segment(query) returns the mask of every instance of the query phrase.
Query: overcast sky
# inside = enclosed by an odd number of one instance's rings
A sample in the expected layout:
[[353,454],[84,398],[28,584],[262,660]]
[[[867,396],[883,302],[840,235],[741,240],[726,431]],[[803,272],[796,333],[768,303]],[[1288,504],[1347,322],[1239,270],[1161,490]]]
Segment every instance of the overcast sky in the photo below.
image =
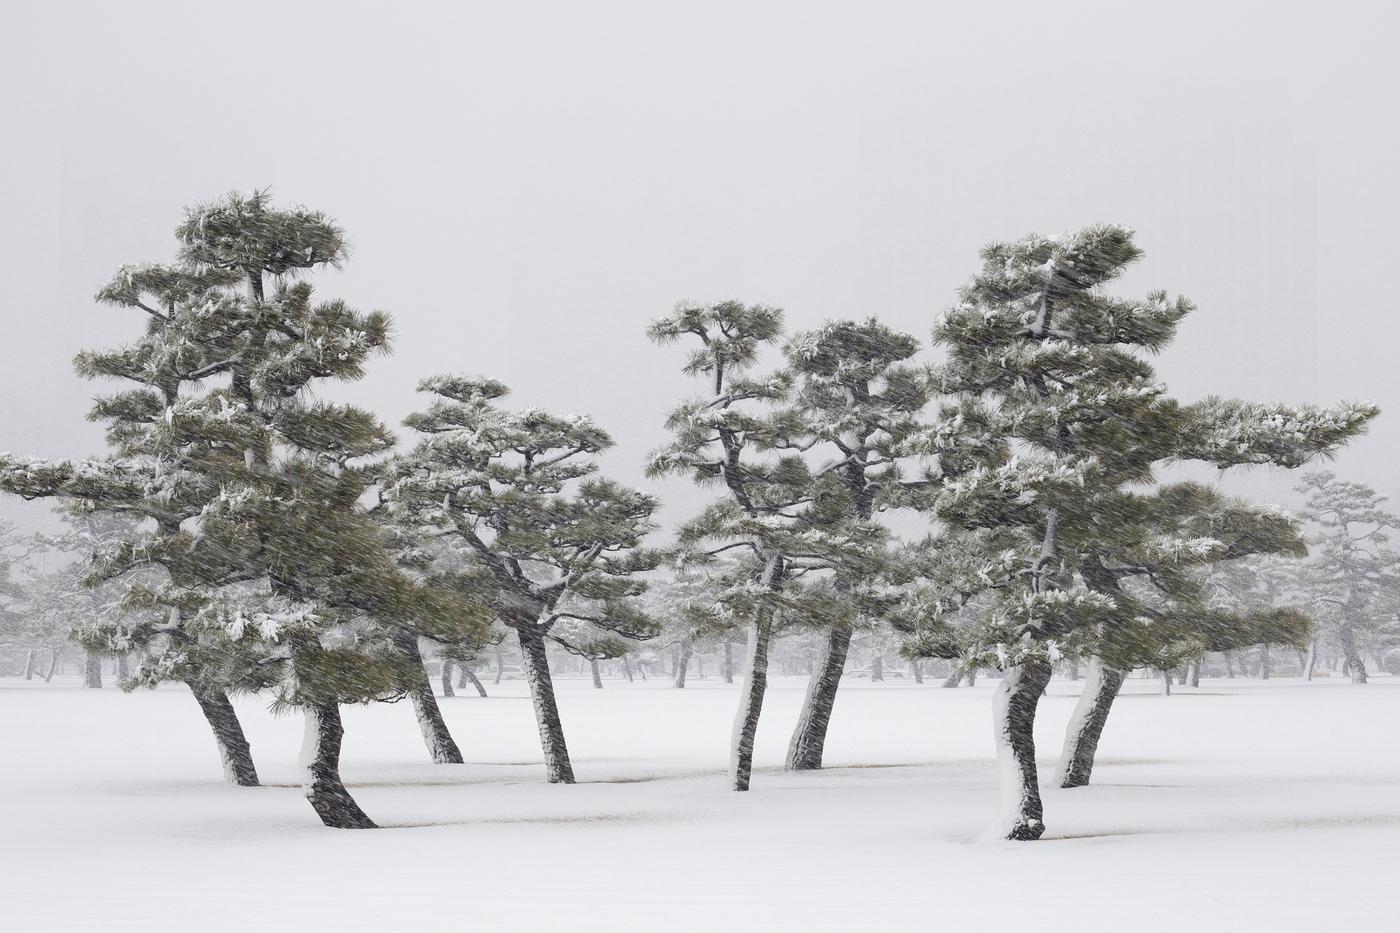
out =
[[[926,340],[931,321],[974,269],[983,242],[1110,221],[1135,226],[1148,256],[1118,290],[1184,292],[1201,306],[1158,362],[1164,379],[1184,400],[1214,394],[1298,402],[1370,398],[1386,413],[1332,468],[1400,494],[1400,384],[1394,363],[1400,331],[1389,286],[1400,219],[1395,5],[1379,3],[718,3],[29,4],[10,6],[0,44],[0,260],[5,328],[0,347],[0,450],[72,457],[101,451],[101,433],[83,417],[96,386],[70,374],[75,351],[119,342],[140,331],[140,316],[96,306],[90,297],[121,263],[169,259],[182,205],[253,187],[329,212],[346,228],[354,251],[344,271],[318,277],[319,294],[395,315],[397,351],[341,396],[372,406],[392,424],[417,405],[412,387],[423,374],[481,371],[513,385],[516,402],[592,413],[619,441],[607,472],[666,495],[675,520],[700,501],[682,484],[644,482],[640,461],[661,439],[663,414],[690,386],[677,372],[682,352],[648,344],[643,327],[679,300],[735,298],[785,307],[792,330],[871,313]],[[1285,497],[1291,479],[1257,475],[1226,484],[1259,496]],[[4,499],[0,514],[33,525],[45,507]]]

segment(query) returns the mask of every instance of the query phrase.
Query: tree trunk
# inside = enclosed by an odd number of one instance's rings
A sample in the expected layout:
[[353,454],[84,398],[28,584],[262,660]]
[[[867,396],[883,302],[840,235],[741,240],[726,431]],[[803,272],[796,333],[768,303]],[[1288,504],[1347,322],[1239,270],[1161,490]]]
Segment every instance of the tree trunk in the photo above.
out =
[[921,662],[914,659],[911,663],[911,673],[916,684],[923,684],[924,680]]
[[1102,666],[1100,662],[1095,661],[1090,664],[1085,684],[1068,726],[1055,781],[1062,788],[1080,787],[1089,783],[1099,741],[1113,702],[1120,691],[1126,672]]
[[1270,679],[1271,671],[1269,644],[1266,642],[1261,645],[1260,664],[1260,677],[1265,680]]
[[883,682],[884,678],[883,673],[883,660],[882,653],[878,648],[872,652],[871,665],[871,674],[870,678],[872,682]]
[[727,636],[724,640],[724,651],[722,671],[722,675],[726,683],[734,683],[733,647],[732,642]]
[[516,628],[539,731],[546,769],[546,778],[549,783],[574,783],[574,776],[557,705],[549,668],[544,635],[532,621],[525,621]]
[[969,667],[965,673],[965,679],[967,686],[971,687],[975,686],[978,672],[978,668],[974,667]]
[[486,689],[481,681],[470,666],[464,664],[459,666],[463,678],[475,688],[480,697],[484,698],[488,696]]
[[1036,767],[1033,728],[1038,700],[1051,676],[1051,666],[1044,661],[1032,660],[1006,669],[994,693],[994,732],[1000,768],[1001,812],[995,828],[1002,838],[1009,840],[1036,840],[1044,833],[1043,812]]
[[1076,657],[1070,659],[1068,663],[1068,670],[1067,675],[1069,680],[1074,681],[1078,681],[1081,675],[1080,672],[1079,659]]
[[1227,651],[1223,653],[1223,657],[1226,667],[1228,678],[1233,679],[1235,676],[1232,653]]
[[304,793],[326,827],[352,829],[375,828],[374,824],[358,805],[346,789],[339,774],[339,763],[343,734],[339,705],[333,701],[304,706],[305,728],[300,764],[303,770]]
[[33,648],[27,649],[24,673],[25,680],[32,680],[37,668],[36,652]]
[[455,692],[452,681],[452,662],[444,657],[441,663],[442,664],[440,677],[442,690],[444,697],[455,697]]
[[57,671],[62,652],[57,648],[50,648],[51,656],[49,665],[44,677],[46,683],[50,682]]
[[259,781],[248,743],[235,710],[226,693],[218,689],[201,688],[192,677],[187,683],[214,735],[226,781],[241,786],[259,786]]
[[128,658],[126,654],[120,654],[116,660],[116,676],[119,682],[129,677],[129,669]]
[[1317,660],[1317,640],[1313,639],[1309,641],[1306,657],[1303,664],[1303,674],[1305,681],[1312,681]]
[[101,660],[98,655],[88,652],[85,661],[85,675],[84,686],[88,688],[102,688]]
[[1171,670],[1161,670],[1161,695],[1166,696],[1171,695]]
[[502,681],[503,667],[503,648],[499,642],[495,647],[495,655],[496,667],[494,683],[498,684]]
[[692,641],[688,638],[684,638],[678,644],[674,661],[674,687],[684,689],[689,665],[693,650]]
[[1198,688],[1200,684],[1200,679],[1201,669],[1203,662],[1203,657],[1198,657],[1190,661],[1188,667],[1189,676],[1188,679],[1189,687]]
[[954,664],[950,674],[946,677],[941,686],[944,688],[955,688],[959,687],[963,679],[964,673],[960,667]]
[[[463,764],[463,757],[448,729],[435,696],[420,651],[417,635],[406,629],[400,628],[394,633],[393,640],[396,648],[415,665],[414,681],[408,691],[418,725],[431,759],[434,763]],[[450,686],[450,662],[444,660],[444,681]]]
[[772,626],[770,610],[760,607],[749,627],[740,692],[740,703],[733,723],[729,777],[731,789],[737,791],[748,791],[750,783],[754,742],[767,684],[768,651]]
[[851,630],[839,625],[829,630],[824,641],[821,655],[815,665],[796,727],[790,740],[785,765],[785,770],[809,770],[822,768],[825,740],[834,703],[847,658],[851,637]]
[[1184,664],[1177,669],[1177,682],[1179,686],[1184,686],[1187,684],[1189,676],[1188,665]]
[[592,684],[595,689],[603,689],[603,684],[601,678],[599,666],[597,659],[590,658],[589,662]]
[[630,658],[624,655],[621,660],[625,678],[630,683],[634,682],[634,677]]

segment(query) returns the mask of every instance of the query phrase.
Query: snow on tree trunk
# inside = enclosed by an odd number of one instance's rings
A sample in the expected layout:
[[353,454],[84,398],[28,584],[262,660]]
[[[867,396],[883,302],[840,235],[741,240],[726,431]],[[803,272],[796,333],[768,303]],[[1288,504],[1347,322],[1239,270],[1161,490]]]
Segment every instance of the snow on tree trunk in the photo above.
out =
[[940,685],[944,688],[955,688],[959,687],[963,679],[964,673],[961,668],[955,664],[950,673]]
[[916,684],[923,684],[924,680],[923,676],[922,665],[918,660],[911,661],[911,673]]
[[303,772],[304,793],[324,825],[331,828],[376,828],[374,824],[353,799],[345,787],[339,774],[339,763],[343,734],[339,705],[334,702],[325,702],[304,707],[305,729],[300,761]]
[[878,646],[872,654],[871,665],[871,674],[870,678],[872,682],[883,682],[883,658]]
[[1312,681],[1317,660],[1317,640],[1314,639],[1309,642],[1306,656],[1303,665],[1303,676],[1306,681]]
[[847,658],[851,637],[850,629],[838,625],[829,630],[809,683],[797,724],[790,741],[785,764],[785,770],[809,770],[822,768],[824,744],[834,703]]
[[452,661],[443,658],[440,677],[443,697],[455,697],[455,692],[452,681]]
[[624,675],[627,681],[630,683],[634,682],[634,677],[630,658],[625,656],[621,659],[622,663]]
[[[421,655],[417,637],[413,632],[400,628],[394,633],[393,640],[396,648],[415,664],[417,673],[409,695],[420,731],[433,763],[463,764],[463,757],[448,729],[433,691],[429,677]],[[450,662],[444,660],[444,680],[450,687]]]
[[729,775],[731,790],[748,791],[750,783],[754,743],[767,683],[768,649],[771,638],[772,620],[768,609],[760,607],[749,627],[741,679],[740,700],[733,726]]
[[1176,670],[1178,686],[1184,686],[1187,684],[1189,676],[1188,665],[1184,664]]
[[1171,695],[1171,670],[1161,670],[1161,695],[1166,696]]
[[494,681],[495,684],[499,684],[502,678],[504,662],[503,650],[502,646],[498,643],[495,648],[495,657],[496,667]]
[[1223,653],[1223,657],[1226,667],[1228,678],[1233,679],[1235,676],[1232,653],[1227,651]]
[[544,635],[529,621],[517,625],[516,630],[539,731],[546,769],[547,782],[572,784],[575,780],[559,714],[549,668]]
[[733,683],[734,679],[733,650],[732,642],[727,636],[724,640],[724,651],[722,673],[725,683]]
[[44,677],[46,683],[51,682],[58,668],[62,652],[56,648],[51,648],[51,653],[50,662]]
[[1081,678],[1078,658],[1073,658],[1069,660],[1067,676],[1070,681],[1077,681]]
[[215,688],[202,688],[192,679],[188,685],[213,733],[226,781],[241,786],[259,786],[259,780],[248,743],[235,710],[226,693]]
[[1188,681],[1190,686],[1194,688],[1198,688],[1200,684],[1200,680],[1201,668],[1203,661],[1202,657],[1193,658],[1189,663],[1189,676]]
[[1260,666],[1260,677],[1265,680],[1270,679],[1271,671],[1269,644],[1266,642],[1261,645]]
[[589,659],[589,662],[592,684],[595,689],[603,689],[603,684],[601,678],[598,659]]
[[967,686],[971,687],[976,685],[976,682],[978,670],[975,666],[971,668],[968,668],[965,674],[965,679]]
[[27,649],[24,673],[25,680],[31,680],[37,668],[36,649]]
[[999,838],[1010,840],[1036,840],[1044,833],[1043,813],[1036,767],[1033,729],[1036,710],[1040,697],[1051,676],[1051,666],[1043,661],[1032,660],[1007,668],[994,693],[994,733],[1000,773],[1000,813],[992,828]]
[[84,686],[88,688],[102,688],[101,658],[90,652],[85,657],[85,673]]
[[1114,700],[1118,694],[1126,672],[1104,667],[1096,661],[1091,663],[1079,700],[1070,718],[1055,779],[1058,787],[1067,788],[1083,786],[1089,783],[1099,741]]
[[469,682],[467,665],[458,665],[458,677],[456,687],[459,689],[465,688]]
[[676,688],[684,688],[690,660],[693,652],[692,642],[688,637],[681,640],[677,647],[674,663],[674,678],[673,683]]
[[1358,650],[1356,645],[1354,632],[1350,624],[1344,623],[1339,630],[1340,640],[1343,656],[1342,672],[1348,675],[1353,684],[1367,684],[1367,677],[1364,662]]
[[116,660],[116,675],[119,681],[125,680],[129,675],[128,658],[126,654],[120,654]]

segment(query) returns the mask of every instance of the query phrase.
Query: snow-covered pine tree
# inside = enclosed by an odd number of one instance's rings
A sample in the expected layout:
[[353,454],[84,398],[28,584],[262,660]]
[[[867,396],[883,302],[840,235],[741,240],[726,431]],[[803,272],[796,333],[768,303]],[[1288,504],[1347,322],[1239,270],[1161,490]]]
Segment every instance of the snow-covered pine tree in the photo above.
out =
[[107,458],[70,461],[0,455],[0,489],[27,498],[58,498],[88,513],[113,513],[131,518],[125,540],[109,542],[92,569],[93,582],[120,578],[140,568],[163,568],[172,599],[170,620],[162,625],[126,625],[115,616],[89,634],[103,633],[114,646],[142,649],[145,659],[129,683],[150,685],[169,680],[187,683],[211,729],[228,781],[249,787],[259,783],[246,738],[229,697],[230,691],[259,686],[259,672],[233,662],[238,655],[222,632],[188,628],[173,607],[201,584],[193,538],[187,527],[218,492],[218,480],[206,467],[228,434],[218,416],[222,403],[202,388],[202,381],[229,370],[242,338],[243,304],[227,288],[239,280],[233,271],[178,264],[125,265],[97,294],[97,301],[140,314],[146,331],[134,342],[109,350],[80,352],[74,366],[81,377],[118,379],[133,387],[96,399],[89,419],[105,423],[110,454]]
[[423,380],[418,389],[436,397],[429,409],[410,416],[404,423],[424,435],[412,451],[397,458],[386,472],[386,496],[399,521],[418,532],[435,531],[445,536],[467,563],[456,587],[491,607],[499,621],[516,632],[537,717],[548,782],[573,784],[574,778],[545,649],[550,640],[583,657],[615,657],[627,651],[627,639],[652,637],[657,628],[636,599],[646,588],[639,575],[656,567],[660,556],[642,546],[657,503],[652,497],[591,475],[597,471],[596,455],[613,445],[610,436],[585,415],[556,416],[534,408],[511,412],[495,404],[509,390],[496,380],[443,375]]
[[933,337],[948,353],[934,380],[943,391],[981,400],[1008,447],[1004,463],[984,465],[942,486],[938,514],[954,527],[1017,530],[1026,539],[1010,547],[999,562],[1010,571],[987,582],[996,604],[977,638],[1004,672],[995,697],[994,720],[1003,777],[1003,807],[995,830],[1008,839],[1037,839],[1044,831],[1032,732],[1036,707],[1050,676],[1051,646],[1074,632],[1123,621],[1113,595],[1089,587],[1080,567],[1129,501],[1131,487],[1152,481],[1155,465],[1167,460],[1201,460],[1221,467],[1257,463],[1295,466],[1336,449],[1377,414],[1373,405],[1355,404],[1332,409],[1252,404],[1215,398],[1185,407],[1168,398],[1142,354],[1165,347],[1192,305],[1158,291],[1141,300],[1115,298],[1101,289],[1142,255],[1127,228],[1105,225],[1058,237],[1030,236],[1011,244],[994,244],[982,250],[983,268],[961,292],[961,301],[938,320]]
[[1225,572],[1224,568],[1240,568],[1256,555],[1302,555],[1306,550],[1295,520],[1281,509],[1228,499],[1212,489],[1196,483],[1176,483],[1145,493],[1124,491],[1110,516],[1097,520],[1101,535],[1077,556],[1079,575],[1092,591],[1112,596],[1117,606],[1110,622],[1074,633],[1065,648],[1094,660],[1068,727],[1055,782],[1062,788],[1088,784],[1100,737],[1126,673],[1138,667],[1168,672],[1211,651],[1233,650],[1262,642],[1294,643],[1305,637],[1309,623],[1302,613],[1264,598],[1244,598],[1222,605],[1203,581],[1203,571]]
[[[908,504],[910,490],[901,480],[901,451],[919,426],[918,415],[929,400],[925,371],[908,363],[919,349],[918,341],[871,318],[861,321],[836,321],[794,336],[783,349],[794,381],[794,423],[805,433],[800,445],[827,459],[813,474],[814,480],[831,479],[819,485],[823,513],[839,524],[870,526],[877,512]],[[852,629],[842,621],[826,630],[785,760],[788,771],[821,768],[827,730],[850,645]],[[836,599],[843,601],[877,569],[868,562],[836,569],[831,584]],[[878,538],[878,528],[861,527],[860,534]]]
[[338,300],[314,304],[310,284],[297,278],[309,270],[341,261],[345,251],[341,230],[323,214],[302,208],[274,209],[265,194],[235,195],[190,210],[178,231],[184,261],[203,273],[234,273],[247,290],[227,324],[238,332],[228,363],[229,387],[210,393],[194,411],[177,407],[170,420],[191,423],[212,442],[202,470],[219,481],[219,494],[201,510],[194,539],[201,583],[212,592],[196,612],[198,622],[266,647],[263,662],[281,670],[276,706],[301,710],[306,722],[302,761],[306,796],[325,826],[364,829],[374,825],[347,792],[338,772],[343,726],[340,704],[401,697],[423,681],[422,669],[393,640],[404,627],[425,636],[485,626],[485,611],[445,590],[418,586],[396,568],[386,537],[361,504],[372,479],[364,466],[391,450],[395,437],[371,414],[355,407],[316,401],[312,393],[327,382],[358,379],[370,354],[387,349],[389,320],[383,312],[360,313]]
[[1400,604],[1400,555],[1388,547],[1389,533],[1400,528],[1400,517],[1383,507],[1387,499],[1365,484],[1340,479],[1329,470],[1304,474],[1297,490],[1307,497],[1301,514],[1312,530],[1310,558],[1296,567],[1298,585],[1320,625],[1321,635],[1343,656],[1343,671],[1355,685],[1368,682],[1363,652],[1369,650],[1375,654],[1400,645],[1400,627],[1395,620]]
[[695,343],[683,371],[704,381],[704,395],[679,404],[667,420],[673,440],[651,454],[649,475],[687,474],[699,486],[721,485],[725,493],[679,529],[675,557],[678,567],[708,566],[717,591],[716,610],[745,625],[747,636],[740,700],[731,737],[729,779],[732,790],[747,791],[751,779],[753,746],[766,689],[769,647],[782,613],[834,627],[849,609],[817,586],[808,593],[799,583],[809,574],[823,574],[844,561],[853,566],[881,548],[883,539],[869,533],[875,526],[847,524],[831,530],[839,505],[826,514],[816,507],[815,485],[818,481],[799,452],[807,444],[804,420],[796,409],[779,407],[790,397],[794,379],[786,370],[762,377],[749,377],[762,351],[781,339],[783,314],[778,308],[727,301],[709,305],[683,304],[651,325],[647,334],[659,345],[694,339]]

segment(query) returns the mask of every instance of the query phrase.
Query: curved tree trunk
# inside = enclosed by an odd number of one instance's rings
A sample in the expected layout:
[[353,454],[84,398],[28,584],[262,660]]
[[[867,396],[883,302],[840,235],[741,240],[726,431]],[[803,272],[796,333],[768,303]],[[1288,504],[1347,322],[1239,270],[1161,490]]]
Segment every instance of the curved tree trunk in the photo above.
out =
[[1000,769],[1001,801],[999,819],[994,828],[1001,838],[1009,840],[1036,840],[1044,833],[1043,812],[1038,783],[1033,730],[1037,704],[1051,676],[1051,666],[1043,661],[1029,661],[1006,669],[994,693],[994,732]]
[[343,727],[338,703],[328,702],[304,707],[305,731],[300,763],[303,770],[304,793],[325,826],[332,828],[376,828],[374,824],[358,805],[346,789],[339,774],[339,762],[343,737]]
[[1069,722],[1056,776],[1056,783],[1063,788],[1080,787],[1089,783],[1099,741],[1113,702],[1120,691],[1126,672],[1104,667],[1097,661],[1091,663],[1081,695]]
[[480,697],[487,698],[487,693],[486,689],[472,668],[464,664],[460,666],[463,678],[475,688]]
[[248,743],[235,710],[226,693],[216,689],[200,688],[192,677],[187,683],[213,733],[226,780],[239,786],[259,786],[259,780]]
[[62,652],[59,648],[55,647],[50,649],[51,655],[50,662],[44,677],[46,683],[51,682],[58,668]]
[[549,668],[544,635],[532,621],[526,621],[515,627],[522,654],[524,666],[531,694],[546,767],[546,778],[549,783],[574,783],[574,776],[558,709]]
[[1312,681],[1317,660],[1317,640],[1312,638],[1309,642],[1306,656],[1303,665],[1303,676],[1306,681]]
[[31,680],[37,669],[36,650],[32,648],[27,650],[24,671],[24,676],[25,680]]
[[443,658],[441,664],[441,673],[440,678],[443,696],[446,697],[455,697],[455,692],[452,681],[452,671],[453,663],[449,659]]
[[[435,696],[421,654],[416,634],[406,629],[399,628],[395,633],[393,639],[396,648],[415,664],[417,671],[414,682],[408,692],[420,731],[433,763],[463,764],[463,757],[445,722]],[[444,660],[444,680],[450,685],[450,661]]]
[[848,654],[852,631],[843,626],[835,626],[828,633],[811,677],[798,721],[789,744],[785,765],[785,770],[809,770],[822,768],[824,744],[835,699]]

